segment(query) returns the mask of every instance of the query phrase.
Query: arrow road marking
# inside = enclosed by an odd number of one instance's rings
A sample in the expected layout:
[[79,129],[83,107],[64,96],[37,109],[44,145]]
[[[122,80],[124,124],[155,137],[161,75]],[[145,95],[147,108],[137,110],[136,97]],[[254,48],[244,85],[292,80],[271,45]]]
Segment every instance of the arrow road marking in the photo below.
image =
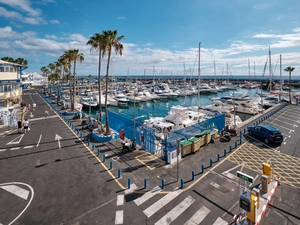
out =
[[34,116],[31,111],[31,114],[29,116],[32,118]]
[[59,149],[61,149],[60,139],[62,139],[62,137],[60,137],[60,136],[56,134],[55,136],[55,140],[59,141],[58,142]]
[[45,115],[46,113],[49,117],[49,112],[47,111],[45,111]]
[[21,198],[25,200],[27,200],[29,193],[30,192],[26,190],[15,185],[8,185],[4,186],[1,186],[1,188]]
[[7,143],[6,145],[13,144],[19,144],[22,139],[24,135],[23,133],[22,135],[21,135],[18,137]]

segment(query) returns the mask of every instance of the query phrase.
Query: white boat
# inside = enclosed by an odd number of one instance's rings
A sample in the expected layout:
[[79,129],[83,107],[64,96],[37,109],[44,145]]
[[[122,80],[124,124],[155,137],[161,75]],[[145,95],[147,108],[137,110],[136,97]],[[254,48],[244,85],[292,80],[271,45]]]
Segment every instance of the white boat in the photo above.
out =
[[117,100],[119,106],[127,106],[129,101],[127,97],[122,93],[120,93],[116,95],[115,100]]
[[137,103],[141,102],[141,98],[137,96],[135,96],[133,92],[130,92],[126,94],[127,97],[130,103],[136,103],[137,105]]
[[98,105],[96,101],[88,100],[90,101],[83,101],[80,103],[84,106],[83,107],[87,108],[92,107],[93,108],[98,106],[96,105]]

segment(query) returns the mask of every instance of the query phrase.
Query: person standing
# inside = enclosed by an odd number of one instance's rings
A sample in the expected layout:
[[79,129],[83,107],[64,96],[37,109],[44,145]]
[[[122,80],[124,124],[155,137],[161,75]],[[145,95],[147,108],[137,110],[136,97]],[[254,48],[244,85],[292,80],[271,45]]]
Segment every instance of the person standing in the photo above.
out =
[[27,106],[28,110],[29,112],[31,108],[31,107],[30,103],[28,103],[28,108]]
[[35,111],[36,105],[36,103],[33,103],[33,111]]
[[21,133],[22,129],[22,124],[21,120],[18,120],[18,133]]
[[29,124],[29,120],[28,122],[26,118],[23,125],[24,125],[24,132],[25,134],[28,130]]

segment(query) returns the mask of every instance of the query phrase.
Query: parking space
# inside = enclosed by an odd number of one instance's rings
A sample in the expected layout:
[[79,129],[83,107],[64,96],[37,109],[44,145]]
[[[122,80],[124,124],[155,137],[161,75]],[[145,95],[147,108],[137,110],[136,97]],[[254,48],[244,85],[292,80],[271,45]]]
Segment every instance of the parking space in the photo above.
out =
[[247,168],[256,172],[262,175],[262,167],[263,163],[273,164],[273,176],[280,176],[282,181],[288,184],[295,186],[300,186],[300,175],[298,171],[300,171],[300,159],[277,151],[275,151],[262,144],[246,142],[231,155],[226,159],[239,165],[243,165]]
[[149,170],[154,170],[154,169],[165,165],[167,163],[163,160],[162,160],[156,156],[150,153],[146,152],[143,153],[135,157],[137,161],[138,161],[142,164],[146,166]]

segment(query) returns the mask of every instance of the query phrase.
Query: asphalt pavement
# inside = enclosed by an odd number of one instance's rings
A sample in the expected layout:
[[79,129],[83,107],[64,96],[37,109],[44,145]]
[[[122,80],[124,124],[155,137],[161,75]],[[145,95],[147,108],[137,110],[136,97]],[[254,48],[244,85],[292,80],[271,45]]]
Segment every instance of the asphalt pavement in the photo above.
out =
[[[299,191],[295,188],[300,186],[299,171],[299,130],[299,106],[288,105],[275,113],[271,113],[277,108],[272,108],[246,122],[239,130],[242,134],[242,144],[240,134],[229,142],[219,139],[194,154],[188,155],[177,163],[171,165],[139,148],[135,151],[125,154],[120,153],[121,146],[119,142],[95,143],[89,130],[83,128],[79,119],[61,115],[63,111],[55,105],[54,100],[45,101],[34,89],[24,92],[23,101],[37,104],[36,110],[27,112],[25,116],[29,121],[31,130],[25,134],[18,134],[15,129],[1,130],[0,161],[0,191],[1,195],[0,224],[150,224],[215,224],[231,224],[233,215],[239,213],[239,187],[231,181],[239,182],[235,172],[241,171],[255,178],[253,186],[259,185],[263,162],[274,163],[274,175],[281,176],[282,181],[289,185],[281,185],[280,196],[277,192],[260,224],[291,224],[300,224]],[[250,137],[245,131],[246,126],[257,121],[277,127],[284,133],[284,142],[280,145],[266,145],[258,138]],[[221,175],[216,177],[210,170]],[[53,106],[59,109],[54,111]]]

